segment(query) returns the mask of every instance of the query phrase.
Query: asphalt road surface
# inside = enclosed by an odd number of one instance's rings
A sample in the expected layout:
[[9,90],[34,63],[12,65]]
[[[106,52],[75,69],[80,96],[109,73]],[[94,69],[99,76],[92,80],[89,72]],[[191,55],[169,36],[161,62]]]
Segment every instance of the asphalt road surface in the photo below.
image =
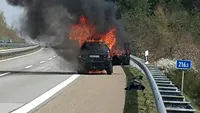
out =
[[42,49],[38,51],[27,55],[26,55],[5,60],[0,60],[0,71],[9,71],[5,73],[0,73],[0,113],[6,113],[10,112],[17,113],[24,113],[29,111],[39,113],[122,113],[123,111],[125,97],[125,93],[124,89],[125,85],[125,76],[123,71],[121,67],[114,67],[114,75],[97,75],[99,76],[92,75],[58,74],[45,74],[23,73],[10,73],[10,71],[33,71],[40,72],[44,71],[55,72],[68,72],[73,71],[68,64],[63,62],[63,59],[56,55],[52,50],[48,49]]
[[71,85],[73,86],[65,87],[58,96],[54,98],[46,104],[39,108],[36,112],[37,113],[123,113],[124,104],[125,100],[125,91],[124,89],[126,84],[126,78],[122,68],[118,66],[114,67],[114,73],[112,76],[108,75],[91,75],[81,76]]

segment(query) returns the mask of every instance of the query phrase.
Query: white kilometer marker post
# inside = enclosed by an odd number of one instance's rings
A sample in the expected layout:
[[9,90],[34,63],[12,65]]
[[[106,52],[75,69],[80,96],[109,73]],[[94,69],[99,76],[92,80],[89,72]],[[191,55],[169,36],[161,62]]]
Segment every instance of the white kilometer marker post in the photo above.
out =
[[149,51],[147,49],[145,52],[145,64],[149,64],[148,59]]
[[41,64],[45,62],[46,61],[42,61],[40,62]]
[[27,69],[33,67],[33,65],[28,65],[30,66],[26,66],[25,69]]
[[53,56],[54,59],[56,56]]

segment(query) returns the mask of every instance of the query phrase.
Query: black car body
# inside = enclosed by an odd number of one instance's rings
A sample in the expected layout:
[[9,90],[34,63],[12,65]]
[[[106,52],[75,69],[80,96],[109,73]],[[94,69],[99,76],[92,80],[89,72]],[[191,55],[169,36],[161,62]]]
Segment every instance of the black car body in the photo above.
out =
[[94,71],[98,70],[99,71],[106,70],[107,74],[111,74],[113,73],[113,69],[112,62],[111,52],[107,45],[105,43],[101,42],[97,42],[91,41],[93,42],[84,42],[80,49],[80,51],[78,55],[78,73],[85,73],[89,71]]

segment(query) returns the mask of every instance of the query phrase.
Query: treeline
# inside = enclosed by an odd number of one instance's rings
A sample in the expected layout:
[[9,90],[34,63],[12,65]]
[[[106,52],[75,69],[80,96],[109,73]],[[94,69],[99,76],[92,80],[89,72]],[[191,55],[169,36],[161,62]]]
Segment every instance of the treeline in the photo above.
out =
[[151,62],[155,61],[161,58],[168,58],[170,59],[177,58],[175,59],[182,58],[194,60],[196,68],[200,69],[200,59],[198,58],[200,55],[200,51],[199,47],[200,43],[200,6],[198,0],[117,0],[118,8],[118,13],[120,13],[125,21],[125,29],[129,35],[129,39],[132,45],[132,53],[139,56],[143,55],[145,50],[150,50],[150,55],[149,57]]
[[[144,53],[145,49],[150,51],[150,63],[159,60],[160,58],[177,59],[191,59],[193,62],[193,66],[200,72],[200,58],[199,60],[200,52],[200,0],[119,0],[117,1],[119,12],[122,16],[126,23],[125,28],[129,35],[129,39],[131,43],[132,53],[143,58]],[[199,88],[200,84],[200,76],[199,78],[200,73],[192,70],[187,72],[186,73],[186,77],[184,85],[185,86],[184,93],[192,99],[199,107],[200,103],[200,92]],[[167,74],[170,79],[180,88],[181,78],[181,71],[171,71]]]
[[13,43],[20,43],[24,41],[21,39],[20,39],[15,30],[14,27],[11,27],[11,28],[7,26],[7,22],[6,24],[5,18],[3,14],[4,13],[0,11],[0,40],[4,37],[8,37],[12,39]]

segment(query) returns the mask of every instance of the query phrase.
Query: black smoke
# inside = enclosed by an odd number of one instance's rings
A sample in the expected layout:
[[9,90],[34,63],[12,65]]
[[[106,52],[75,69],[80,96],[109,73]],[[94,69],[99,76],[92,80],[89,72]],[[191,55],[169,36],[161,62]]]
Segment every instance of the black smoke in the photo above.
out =
[[97,33],[103,33],[107,32],[110,27],[115,27],[117,32],[117,39],[118,45],[123,45],[124,37],[125,39],[123,26],[119,25],[121,24],[120,20],[117,20],[115,15],[117,10],[115,3],[111,1],[97,0],[6,0],[10,5],[22,7],[25,9],[25,15],[21,22],[22,26],[21,30],[31,38],[31,39],[36,41],[43,45],[52,47],[57,53],[67,60],[72,61],[75,57],[76,53],[74,53],[78,51],[78,46],[77,42],[69,40],[67,31],[69,30],[70,25],[76,23],[79,17],[82,15],[86,17],[90,23],[95,25],[97,29]]

